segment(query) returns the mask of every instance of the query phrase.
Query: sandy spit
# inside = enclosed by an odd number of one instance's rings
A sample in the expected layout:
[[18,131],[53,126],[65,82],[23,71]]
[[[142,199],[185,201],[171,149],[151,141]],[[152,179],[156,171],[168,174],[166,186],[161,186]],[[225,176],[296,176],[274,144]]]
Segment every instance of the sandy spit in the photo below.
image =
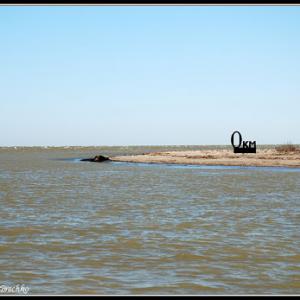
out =
[[273,166],[296,167],[300,167],[300,151],[284,153],[279,152],[275,149],[258,149],[256,154],[236,154],[231,150],[223,149],[221,150],[208,150],[186,151],[153,152],[140,155],[131,155],[111,157],[112,161],[126,162],[149,163],[187,164],[196,165],[213,165],[236,166]]

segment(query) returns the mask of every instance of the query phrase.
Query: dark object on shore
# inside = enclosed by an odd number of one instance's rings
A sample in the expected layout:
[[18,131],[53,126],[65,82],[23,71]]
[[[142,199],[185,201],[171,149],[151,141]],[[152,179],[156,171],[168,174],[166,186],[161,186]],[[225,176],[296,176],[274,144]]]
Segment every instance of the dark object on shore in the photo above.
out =
[[82,161],[97,162],[101,162],[110,160],[109,157],[104,156],[100,155],[95,156],[94,158],[82,159],[80,160]]

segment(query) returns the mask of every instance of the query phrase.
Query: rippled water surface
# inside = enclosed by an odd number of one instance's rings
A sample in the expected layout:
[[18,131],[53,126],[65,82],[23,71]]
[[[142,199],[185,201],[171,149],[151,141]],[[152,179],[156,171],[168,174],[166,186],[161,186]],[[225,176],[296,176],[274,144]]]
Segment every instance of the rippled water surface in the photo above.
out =
[[181,149],[174,147],[106,147],[102,148],[62,148],[0,149],[0,285],[10,285],[23,284],[29,287],[32,294],[300,294],[300,169],[286,168],[255,168],[159,165],[109,162],[99,163],[79,162],[78,158],[90,157],[97,154],[116,155],[160,150]]

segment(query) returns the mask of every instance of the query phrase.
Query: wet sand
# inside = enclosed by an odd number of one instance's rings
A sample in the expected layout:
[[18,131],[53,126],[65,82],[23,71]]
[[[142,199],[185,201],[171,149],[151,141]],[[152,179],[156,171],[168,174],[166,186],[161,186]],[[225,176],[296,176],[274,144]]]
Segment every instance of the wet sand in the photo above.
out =
[[206,165],[240,166],[271,166],[294,167],[300,167],[300,151],[290,152],[280,152],[275,149],[258,149],[256,154],[237,154],[233,153],[233,150],[223,149],[219,150],[207,150],[185,151],[177,151],[159,152],[145,153],[141,155],[131,155],[111,157],[111,161],[146,163],[156,163],[179,164]]

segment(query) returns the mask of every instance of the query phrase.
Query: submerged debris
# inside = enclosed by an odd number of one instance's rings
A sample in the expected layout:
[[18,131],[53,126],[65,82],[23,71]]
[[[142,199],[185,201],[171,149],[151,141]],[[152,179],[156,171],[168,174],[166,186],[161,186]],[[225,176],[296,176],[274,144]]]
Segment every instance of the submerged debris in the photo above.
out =
[[81,159],[81,161],[97,162],[101,162],[110,160],[109,157],[107,157],[102,155],[98,155],[93,158]]

